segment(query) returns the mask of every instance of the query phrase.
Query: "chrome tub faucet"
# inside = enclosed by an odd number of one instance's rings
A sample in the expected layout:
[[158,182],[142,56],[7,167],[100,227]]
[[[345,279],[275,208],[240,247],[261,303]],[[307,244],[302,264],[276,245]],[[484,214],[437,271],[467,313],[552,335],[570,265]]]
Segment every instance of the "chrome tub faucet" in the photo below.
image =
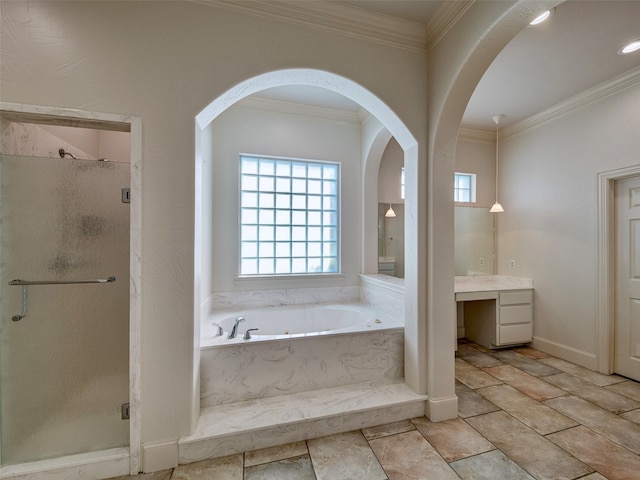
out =
[[233,327],[227,338],[232,339],[236,338],[238,331],[238,327],[239,323],[244,322],[245,318],[241,316],[240,316],[236,318],[236,319]]

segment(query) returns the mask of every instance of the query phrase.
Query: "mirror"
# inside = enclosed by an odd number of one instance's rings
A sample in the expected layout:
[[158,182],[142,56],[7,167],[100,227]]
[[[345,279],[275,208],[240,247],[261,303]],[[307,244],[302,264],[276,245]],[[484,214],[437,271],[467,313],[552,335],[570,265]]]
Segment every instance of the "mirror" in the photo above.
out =
[[[400,278],[404,278],[404,204],[400,203],[379,203],[378,208],[378,252],[379,256],[378,269],[378,273],[393,276]],[[385,214],[391,205],[396,217],[386,217]]]
[[455,275],[477,275],[494,273],[494,215],[489,212],[489,208],[479,207],[455,207]]

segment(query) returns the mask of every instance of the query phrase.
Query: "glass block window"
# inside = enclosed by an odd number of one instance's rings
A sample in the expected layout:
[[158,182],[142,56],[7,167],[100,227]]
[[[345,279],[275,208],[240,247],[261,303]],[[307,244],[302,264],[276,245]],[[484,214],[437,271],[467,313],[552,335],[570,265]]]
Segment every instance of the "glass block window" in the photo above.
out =
[[476,174],[464,173],[460,173],[456,172],[454,178],[454,198],[455,202],[466,203],[475,203],[476,199]]
[[240,275],[287,275],[337,273],[339,269],[339,183],[340,177],[339,164],[335,163],[279,158],[260,157],[241,155],[240,163]]

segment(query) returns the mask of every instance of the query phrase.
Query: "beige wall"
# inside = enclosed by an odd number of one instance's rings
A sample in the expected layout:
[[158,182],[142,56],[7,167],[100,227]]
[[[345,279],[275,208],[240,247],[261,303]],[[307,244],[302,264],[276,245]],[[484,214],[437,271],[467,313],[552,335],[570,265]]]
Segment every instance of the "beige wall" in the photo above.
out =
[[[638,164],[640,159],[640,84],[631,87],[537,127],[503,139],[501,143],[501,188],[505,213],[498,218],[498,273],[533,278],[535,287],[534,340],[539,347],[591,368],[596,368],[596,343],[597,237],[598,173]],[[516,260],[516,269],[509,268],[510,259]]]
[[315,29],[236,13],[194,2],[2,2],[2,6],[2,101],[136,115],[142,119],[142,245],[141,406],[143,443],[171,441],[190,432],[193,418],[192,387],[194,372],[193,280],[194,270],[194,117],[208,104],[238,83],[265,72],[287,68],[316,68],[347,77],[365,87],[397,113],[419,143],[418,159],[423,165],[426,160],[426,60],[423,52],[402,50]]
[[459,137],[456,148],[455,167],[455,172],[472,173],[476,173],[476,203],[472,206],[481,207],[490,207],[495,201],[495,142],[481,141],[476,141],[468,139],[464,137]]
[[[209,269],[212,283],[203,300],[213,293],[227,292],[260,288],[274,288],[274,281],[238,280],[238,213],[239,154],[251,154],[338,162],[340,166],[341,184],[341,272],[345,278],[333,278],[332,285],[359,285],[360,261],[359,254],[362,243],[361,228],[362,218],[360,168],[362,154],[360,150],[361,127],[359,122],[349,123],[343,121],[314,118],[312,108],[308,109],[309,115],[295,115],[248,108],[232,107],[213,121],[209,127],[212,137],[212,170],[209,182],[212,187],[211,214],[209,219],[212,223],[212,257]],[[320,286],[316,279],[298,279],[295,284],[299,288]]]

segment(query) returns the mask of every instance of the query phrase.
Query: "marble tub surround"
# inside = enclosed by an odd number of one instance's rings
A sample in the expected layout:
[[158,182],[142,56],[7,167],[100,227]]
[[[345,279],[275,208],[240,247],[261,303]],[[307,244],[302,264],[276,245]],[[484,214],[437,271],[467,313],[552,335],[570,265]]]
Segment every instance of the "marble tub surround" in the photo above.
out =
[[498,275],[470,275],[468,276],[455,276],[454,291],[458,293],[490,291],[533,289],[533,280],[529,278],[518,277]]
[[201,408],[247,400],[308,391],[335,386],[352,384],[370,381],[401,380],[403,376],[404,346],[404,332],[402,328],[388,330],[299,338],[244,344],[240,343],[224,347],[201,348]]
[[383,319],[396,319],[400,321],[404,324],[405,313],[404,306],[404,279],[380,274],[371,274],[369,275],[361,275],[361,302],[370,306],[376,310]]
[[222,310],[235,310],[279,306],[330,303],[352,303],[360,301],[360,286],[354,286],[301,288],[289,288],[262,290],[256,290],[214,293],[203,303],[203,319],[211,312]]

